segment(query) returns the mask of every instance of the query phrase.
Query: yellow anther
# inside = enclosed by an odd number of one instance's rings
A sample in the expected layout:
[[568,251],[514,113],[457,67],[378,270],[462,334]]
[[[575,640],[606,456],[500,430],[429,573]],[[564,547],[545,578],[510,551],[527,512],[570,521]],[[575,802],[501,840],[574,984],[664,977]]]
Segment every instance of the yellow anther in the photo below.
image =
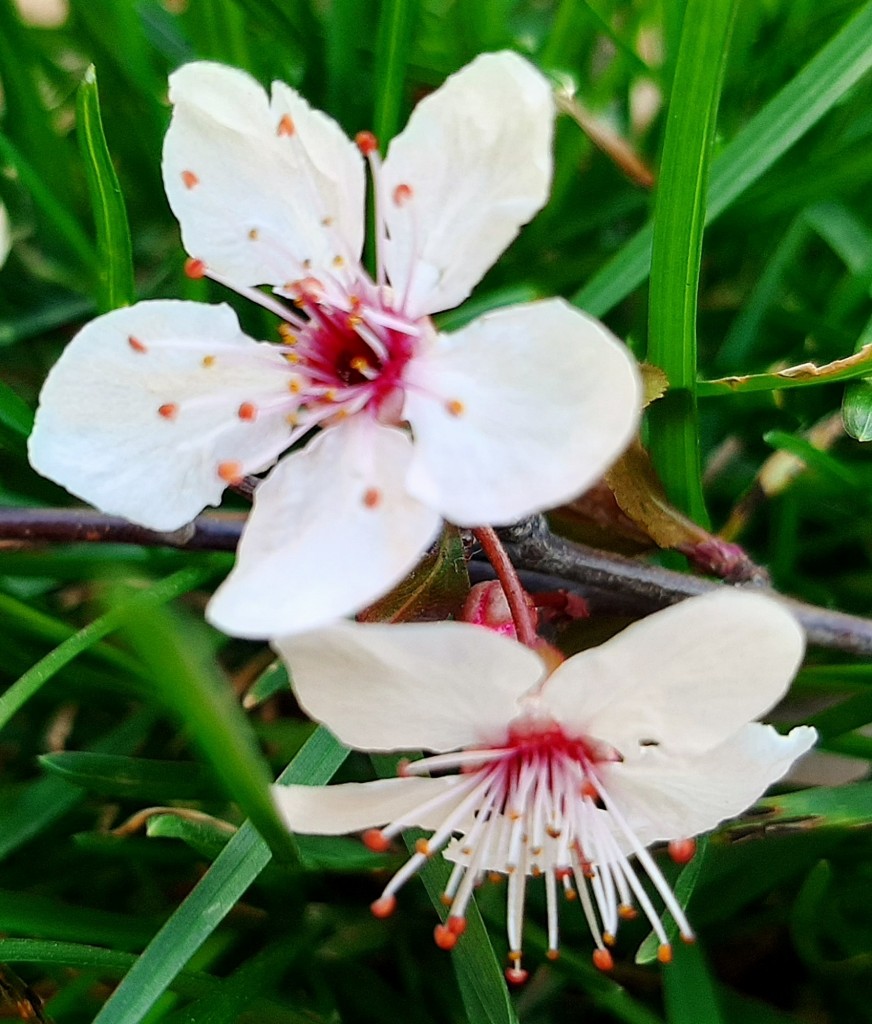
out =
[[216,361],[216,357],[213,355],[205,355],[202,360],[202,365],[204,368],[208,368],[214,365]]
[[337,254],[332,260],[333,266],[337,268],[341,268],[345,264],[345,260],[342,256]]
[[463,403],[455,398],[446,402],[445,405],[446,411],[452,416],[457,417],[461,416],[465,411],[465,407]]

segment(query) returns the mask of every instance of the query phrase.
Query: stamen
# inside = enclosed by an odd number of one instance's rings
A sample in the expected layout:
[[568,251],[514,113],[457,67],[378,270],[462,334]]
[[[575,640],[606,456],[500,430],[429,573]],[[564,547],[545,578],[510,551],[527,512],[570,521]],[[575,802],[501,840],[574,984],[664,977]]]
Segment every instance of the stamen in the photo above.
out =
[[182,182],[187,189],[192,189],[199,184],[199,178],[192,170],[183,170],[181,173]]
[[237,415],[240,420],[248,422],[253,422],[257,417],[257,408],[252,402],[243,402],[238,409]]
[[295,134],[295,124],[290,114],[286,113],[280,119],[276,132],[277,136],[289,137]]
[[169,420],[175,419],[179,410],[178,404],[174,403],[164,403],[158,407],[158,414],[163,418]]
[[148,350],[147,346],[138,339],[131,335],[127,340],[130,348],[139,354],[145,354]]

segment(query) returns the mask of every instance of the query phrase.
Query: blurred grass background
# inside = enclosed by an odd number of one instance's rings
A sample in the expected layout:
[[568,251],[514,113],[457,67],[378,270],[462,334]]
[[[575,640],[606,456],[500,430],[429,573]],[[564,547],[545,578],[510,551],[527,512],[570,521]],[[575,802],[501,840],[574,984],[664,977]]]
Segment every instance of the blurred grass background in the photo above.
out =
[[[780,589],[814,602],[869,614],[872,467],[862,440],[872,433],[872,384],[862,378],[790,388],[771,376],[746,393],[695,382],[846,358],[872,341],[872,4],[844,0],[90,0],[0,0],[0,197],[9,217],[11,249],[0,272],[0,505],[67,506],[70,497],[28,469],[23,447],[43,377],[79,324],[116,303],[159,295],[234,302],[218,285],[186,279],[178,233],[159,180],[168,72],[187,60],[212,58],[245,68],[265,84],[283,78],[352,132],[373,127],[384,145],[419,98],[483,49],[515,48],[552,76],[569,113],[558,121],[553,199],[485,279],[466,308],[441,318],[448,328],[484,307],[562,293],[601,318],[638,353],[666,366],[676,391],[651,415],[646,437],[673,501],[749,548]],[[580,915],[564,913],[563,957],[545,962],[541,893],[530,896],[529,985],[507,998],[499,970],[505,950],[499,888],[482,890],[482,915],[450,958],[432,945],[433,910],[422,885],[410,884],[389,923],[369,917],[382,863],[352,839],[284,841],[265,801],[265,781],[286,767],[295,781],[372,777],[373,767],[300,719],[267,649],[228,641],[202,625],[203,596],[229,566],[230,557],[126,546],[0,544],[0,673],[10,689],[0,697],[0,992],[0,1016],[36,1014],[27,985],[45,1002],[45,1015],[59,1022],[206,1024],[400,1021],[625,1021],[631,1024],[833,1024],[872,1020],[869,900],[872,793],[818,790],[813,827],[715,835],[686,887],[701,942],[666,969],[633,963],[646,929],[626,927],[614,978],[594,972]],[[817,652],[800,678],[786,719],[816,723],[841,775],[872,757],[872,667]],[[249,332],[274,337],[268,314],[239,305]],[[247,714],[226,696],[255,686]],[[248,816],[269,839],[274,857],[249,826],[234,831]],[[591,141],[590,122],[609,140],[605,152]],[[147,949],[131,976],[109,999],[116,982]]]

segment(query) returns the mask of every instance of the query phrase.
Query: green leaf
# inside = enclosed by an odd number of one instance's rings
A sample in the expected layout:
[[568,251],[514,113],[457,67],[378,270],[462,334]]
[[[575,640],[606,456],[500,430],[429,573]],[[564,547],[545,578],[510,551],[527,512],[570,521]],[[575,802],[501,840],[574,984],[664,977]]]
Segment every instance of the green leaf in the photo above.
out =
[[164,838],[181,840],[199,855],[213,862],[225,847],[235,830],[224,823],[207,815],[199,815],[195,817],[184,817],[170,812],[149,817],[146,827],[146,833],[149,838]]
[[375,54],[375,65],[379,72],[376,87],[376,97],[374,119],[374,131],[383,152],[398,130],[409,46],[417,12],[417,0],[382,0]]
[[[1,938],[0,943],[0,961],[7,963],[19,963],[57,965],[115,975],[124,973],[136,960],[134,954],[77,943],[29,939]],[[186,996],[197,997],[216,990],[219,980],[198,972],[182,972],[173,982],[170,988]]]
[[50,773],[89,792],[117,798],[158,802],[168,800],[192,800],[220,798],[223,794],[212,775],[196,762],[163,761],[78,751],[65,751],[40,756],[39,762]]
[[[193,955],[214,931],[271,859],[269,848],[250,824],[246,823],[233,837],[195,888],[157,934],[95,1018],[93,1024],[138,1024],[173,981]],[[278,780],[287,784],[325,785],[344,761],[349,752],[322,726],[314,733]]]
[[[697,849],[695,855],[682,869],[674,886],[673,891],[680,906],[686,910],[701,873],[709,840],[707,836],[700,836],[697,840]],[[640,964],[656,963],[660,940],[652,930],[641,945],[635,957],[636,962]],[[678,926],[672,918],[668,916],[664,925],[668,937],[674,949],[681,945]]]
[[702,526],[709,525],[702,489],[696,392],[697,362],[696,312],[709,159],[736,0],[687,0],[669,108],[655,204],[649,306],[649,334],[647,361],[663,369],[671,387],[665,396],[649,408],[650,452],[670,501]]
[[154,686],[167,708],[173,712],[208,759],[216,775],[275,852],[285,859],[297,861],[299,856],[294,842],[278,815],[270,794],[272,777],[247,720],[226,678],[214,660],[209,633],[201,623],[188,616],[174,615],[167,609],[152,605],[137,609],[135,621],[128,616],[125,632],[133,648],[150,672]]
[[[764,108],[755,115],[712,162],[706,207],[706,224],[715,219],[770,168],[784,153],[832,108],[872,65],[872,0],[868,0],[860,10]],[[573,302],[596,316],[603,316],[646,279],[649,273],[653,232],[649,222],[573,297]]]
[[97,267],[97,257],[91,242],[75,217],[58,200],[55,194],[21,152],[4,134],[0,133],[0,164],[6,164],[16,171],[22,184],[30,193],[56,238],[90,275]]
[[100,103],[95,70],[93,64],[87,68],[78,90],[76,104],[78,141],[84,164],[96,230],[98,268],[96,288],[96,297],[99,313],[132,304],[135,297],[131,243],[125,203],[105,139],[100,112]]
[[700,945],[679,943],[674,949],[672,962],[664,967],[662,974],[667,1021],[671,1024],[725,1024],[726,1020],[721,1010],[717,992]]
[[23,455],[25,451],[25,440],[31,431],[33,424],[34,415],[31,409],[5,381],[0,380],[0,440],[8,447]]
[[[18,789],[7,788],[0,803],[0,860],[5,858],[41,834],[46,828],[81,802],[85,795],[83,790],[57,778],[48,777],[29,783]],[[149,710],[136,714],[89,747],[92,751],[118,754],[131,752],[145,739],[153,726],[154,716]]]
[[185,569],[139,593],[128,598],[63,642],[33,666],[0,696],[0,730],[23,705],[29,699],[62,668],[103,638],[116,630],[133,614],[139,614],[149,607],[155,607],[194,589],[215,574],[213,569],[192,569]]
[[446,525],[434,550],[430,551],[401,583],[358,616],[362,622],[388,622],[443,619],[458,616],[469,590],[469,581],[460,534],[456,527]]
[[725,377],[716,380],[700,381],[698,385],[698,394],[705,397],[722,396],[728,394],[778,390],[837,382],[867,376],[872,366],[872,342],[864,345],[861,350],[850,356],[835,360],[823,365],[818,365],[808,362],[772,372]]
[[788,827],[792,830],[799,828],[806,830],[822,828],[854,828],[867,827],[872,821],[872,782],[859,782],[837,787],[818,787],[792,793],[764,798],[756,804],[756,813],[750,818],[740,820],[722,827],[720,833],[728,837],[734,834],[747,834],[759,830],[771,830],[777,827]]
[[277,694],[290,692],[291,686],[288,668],[280,659],[276,659],[261,673],[245,694],[243,701],[243,706],[246,710],[250,710],[267,701]]

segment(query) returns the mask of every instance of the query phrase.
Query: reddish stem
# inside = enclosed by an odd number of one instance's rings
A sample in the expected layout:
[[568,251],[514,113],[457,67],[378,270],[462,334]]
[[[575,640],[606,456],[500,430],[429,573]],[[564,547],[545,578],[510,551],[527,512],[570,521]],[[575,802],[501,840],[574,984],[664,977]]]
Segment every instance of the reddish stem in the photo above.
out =
[[516,570],[509,558],[496,532],[490,527],[479,527],[472,532],[491,564],[504,591],[515,626],[518,640],[529,647],[536,647],[539,640],[532,611],[527,601],[527,597]]

